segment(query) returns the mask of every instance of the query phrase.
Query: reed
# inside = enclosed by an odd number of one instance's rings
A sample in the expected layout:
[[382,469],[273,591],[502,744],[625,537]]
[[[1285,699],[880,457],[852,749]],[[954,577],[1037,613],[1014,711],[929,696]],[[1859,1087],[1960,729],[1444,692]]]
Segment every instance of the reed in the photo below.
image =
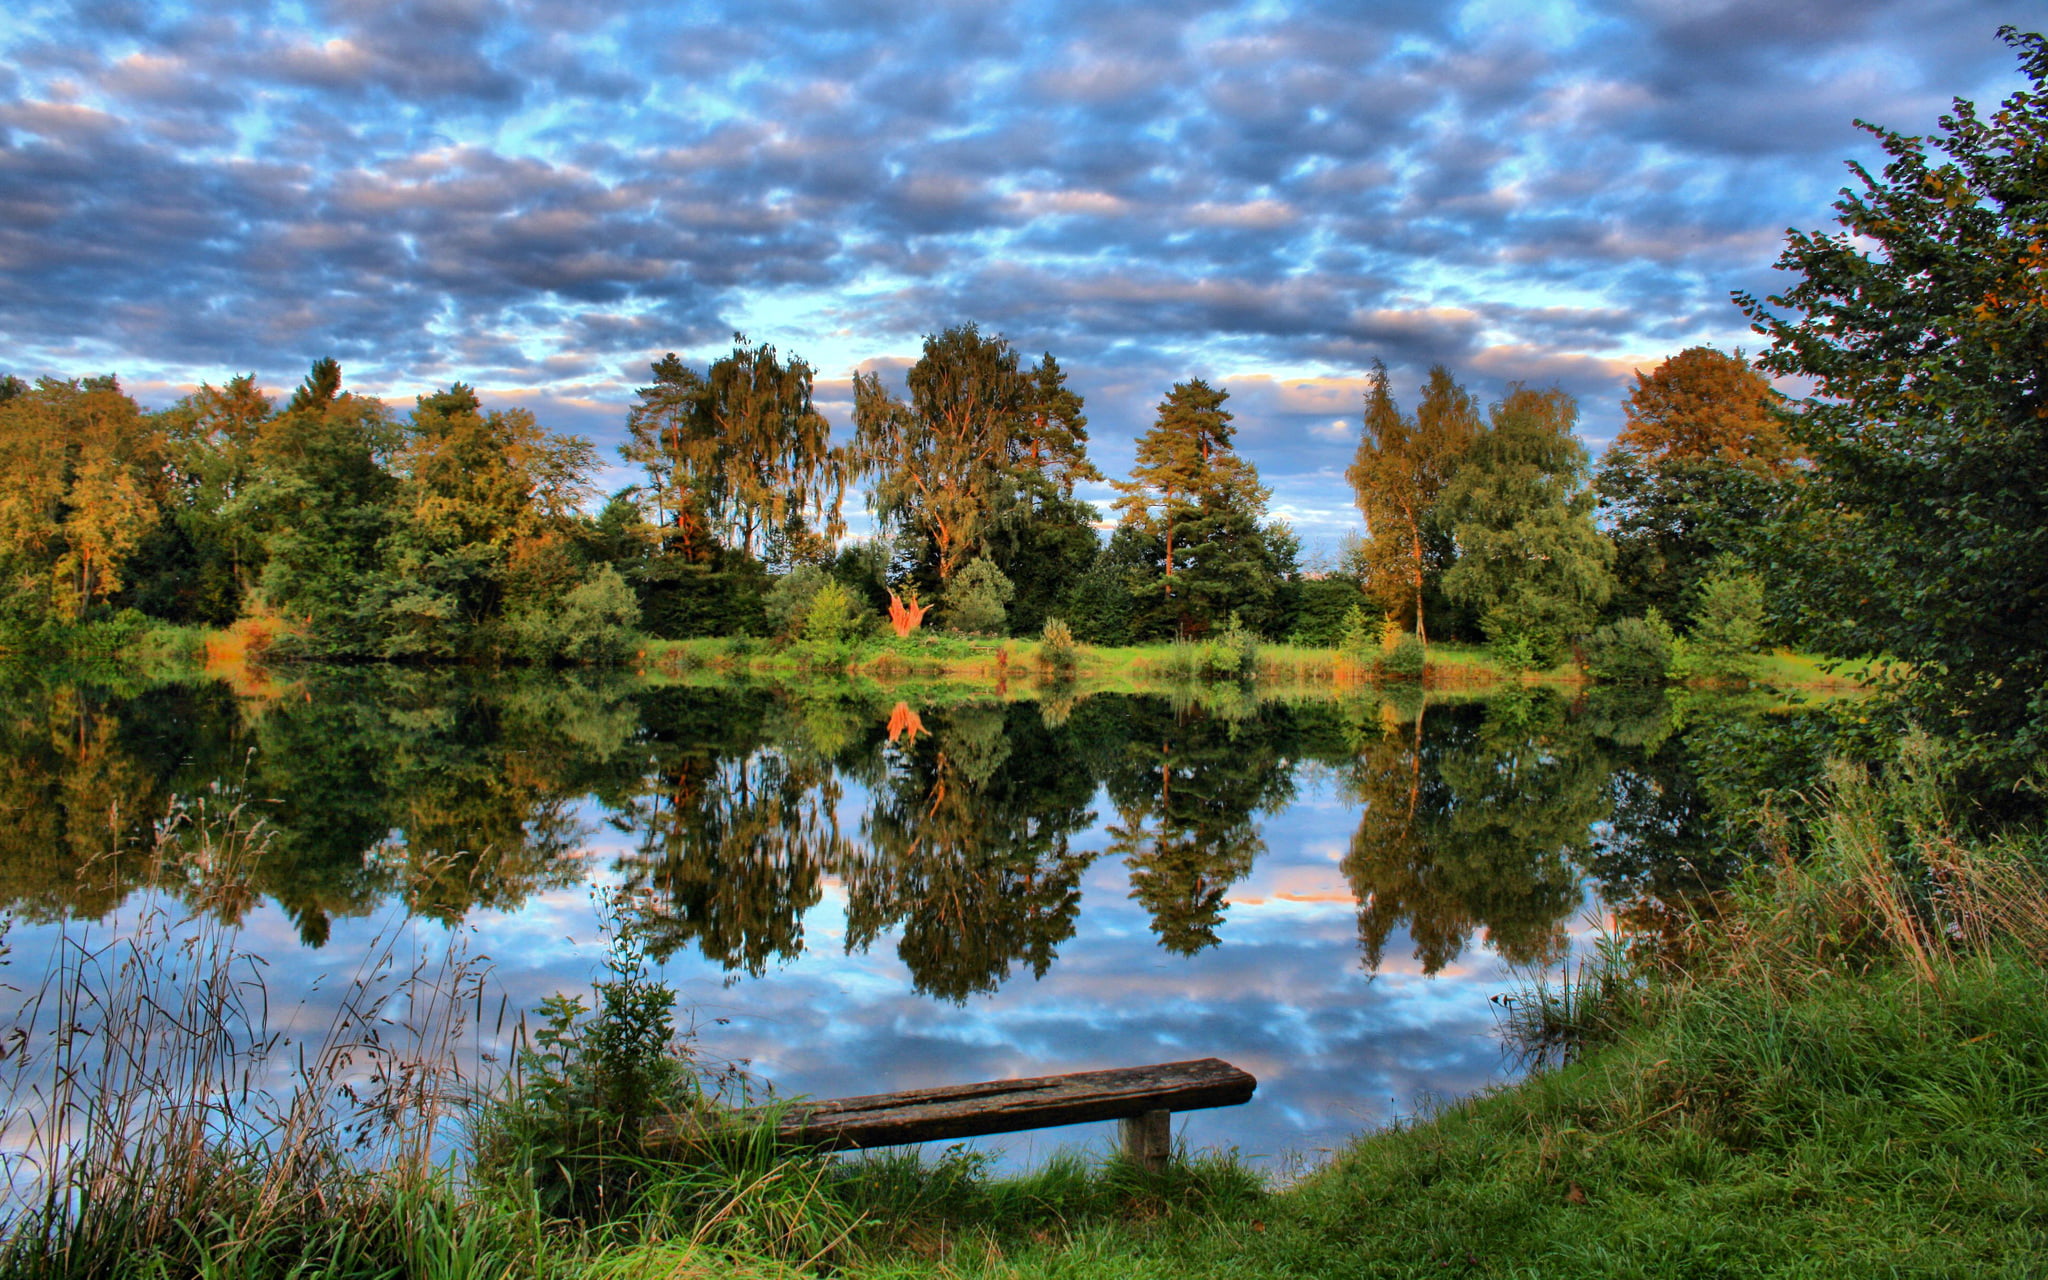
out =
[[460,1049],[480,1012],[481,968],[457,948],[406,956],[402,925],[388,927],[336,994],[330,1015],[299,1033],[312,1008],[273,1002],[264,959],[247,945],[239,923],[253,900],[247,873],[266,848],[270,833],[245,805],[219,794],[175,810],[156,828],[153,884],[107,922],[68,922],[56,942],[54,963],[8,1018],[0,1077],[0,1178],[9,1191],[0,1244],[0,1273],[25,1277],[197,1272],[218,1265],[223,1253],[337,1258],[395,1248],[390,1195],[436,1185],[437,1134],[468,1088]]

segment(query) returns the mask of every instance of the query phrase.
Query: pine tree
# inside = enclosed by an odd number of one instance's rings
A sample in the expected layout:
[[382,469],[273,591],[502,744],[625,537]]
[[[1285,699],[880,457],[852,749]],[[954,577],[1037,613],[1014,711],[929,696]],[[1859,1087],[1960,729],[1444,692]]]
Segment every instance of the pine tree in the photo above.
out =
[[1123,525],[1141,535],[1157,539],[1163,548],[1162,573],[1153,585],[1158,613],[1182,636],[1200,634],[1233,611],[1261,615],[1276,586],[1266,536],[1259,526],[1268,496],[1252,464],[1232,449],[1233,415],[1222,407],[1229,394],[1198,379],[1177,384],[1159,406],[1154,426],[1138,440],[1132,479],[1115,482]]

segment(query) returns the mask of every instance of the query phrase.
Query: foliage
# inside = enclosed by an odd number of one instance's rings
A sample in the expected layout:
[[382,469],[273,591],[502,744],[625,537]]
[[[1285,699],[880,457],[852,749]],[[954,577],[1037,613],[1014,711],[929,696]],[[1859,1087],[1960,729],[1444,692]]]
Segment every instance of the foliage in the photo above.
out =
[[588,578],[552,601],[524,602],[507,615],[506,628],[513,654],[532,662],[615,663],[630,655],[638,640],[639,602],[622,576],[609,565],[602,565]]
[[1797,452],[1786,437],[1784,399],[1738,350],[1732,355],[1705,346],[1689,348],[1667,359],[1649,373],[1635,372],[1636,382],[1623,406],[1624,425],[1613,447],[1633,455],[1655,470],[1671,462],[1713,459],[1751,471],[1782,474],[1792,466]]
[[1587,670],[1598,680],[1626,684],[1661,684],[1672,670],[1676,656],[1674,632],[1654,608],[1639,617],[1624,618],[1595,629],[1585,645]]
[[809,616],[812,602],[819,591],[834,580],[828,571],[815,565],[799,565],[777,578],[766,594],[763,605],[765,617],[770,634],[779,639],[790,640],[799,636]]
[[1118,552],[1118,540],[1123,539],[1126,549],[1131,541],[1121,529],[1112,539],[1111,546],[1100,551],[1089,569],[1075,580],[1065,595],[1062,606],[1079,642],[1105,646],[1120,646],[1130,642],[1134,635],[1134,608],[1132,578],[1142,571],[1122,563]]
[[1571,430],[1577,414],[1576,401],[1562,390],[1538,391],[1516,385],[1491,411],[1489,426],[1471,446],[1440,502],[1456,541],[1459,559],[1444,576],[1445,593],[1476,610],[1490,643],[1524,647],[1535,666],[1555,664],[1572,638],[1592,630],[1599,609],[1613,593],[1613,548],[1591,523],[1593,496],[1586,484],[1587,456]]
[[1338,645],[1345,654],[1355,660],[1364,660],[1377,651],[1382,620],[1369,615],[1362,605],[1354,603],[1346,610],[1339,633]]
[[541,1004],[542,1022],[518,1056],[517,1072],[483,1112],[475,1159],[478,1177],[504,1187],[551,1218],[601,1219],[628,1209],[632,1191],[645,1175],[644,1133],[647,1120],[670,1111],[689,1111],[701,1102],[699,1085],[675,1036],[673,991],[651,978],[643,946],[631,929],[614,925],[606,960],[609,977],[595,984],[595,1012],[579,997],[556,993]]
[[874,628],[874,616],[862,609],[858,600],[839,581],[827,579],[812,595],[804,615],[801,636],[804,647],[811,652],[833,661],[843,661],[851,645]]
[[1070,507],[1074,480],[1100,477],[1085,457],[1086,432],[1080,397],[1064,387],[1065,376],[1051,356],[1027,371],[1006,338],[985,335],[970,323],[925,337],[922,356],[907,374],[908,402],[884,389],[877,373],[855,375],[855,462],[858,475],[870,481],[870,502],[883,529],[904,531],[930,547],[936,585],[946,585],[969,559],[990,552],[990,540],[1004,522],[1032,524],[1041,506]]
[[1198,379],[1177,384],[1158,407],[1156,422],[1138,441],[1132,479],[1115,482],[1122,527],[1130,529],[1133,537],[1157,542],[1160,558],[1157,577],[1133,581],[1145,615],[1140,634],[1199,635],[1222,622],[1229,612],[1265,614],[1280,577],[1267,531],[1260,528],[1268,492],[1259,482],[1255,467],[1231,448],[1233,415],[1222,407],[1229,394]]
[[1616,594],[1610,608],[1626,615],[1655,609],[1673,619],[1689,618],[1703,580],[1724,557],[1732,557],[1759,565],[1767,562],[1766,536],[1804,480],[1802,471],[1780,474],[1718,458],[1669,458],[1654,464],[1616,445],[1603,455],[1595,486],[1608,534],[1615,547]]
[[0,489],[0,569],[11,615],[29,621],[78,622],[108,602],[123,587],[125,566],[160,517],[159,481],[163,468],[161,439],[147,427],[133,399],[109,376],[65,381],[46,378],[0,402],[0,469],[9,479]]
[[847,458],[830,444],[830,426],[812,403],[813,369],[798,356],[783,360],[773,345],[750,346],[744,335],[734,333],[734,350],[699,373],[670,352],[651,366],[654,382],[638,390],[639,401],[629,416],[624,458],[644,466],[663,550],[696,556],[712,542],[776,566],[824,559],[843,528],[841,506],[848,477]]
[[1291,644],[1313,647],[1338,647],[1351,609],[1359,607],[1363,595],[1357,581],[1347,577],[1329,576],[1301,581],[1295,585],[1293,619],[1285,639]]
[[1014,594],[1014,587],[1006,576],[987,558],[978,558],[967,563],[948,584],[941,602],[941,616],[949,630],[973,634],[998,635],[1006,631],[1007,606]]
[[1792,602],[1803,634],[1832,654],[1900,659],[1912,667],[1906,694],[1938,724],[1970,740],[1989,766],[2009,777],[2028,770],[2048,742],[2048,411],[2048,295],[2043,292],[2042,226],[2048,223],[2048,39],[2006,27],[1999,34],[2017,52],[2027,85],[1987,118],[1961,98],[1930,139],[1865,125],[1890,158],[1880,175],[1852,164],[1857,185],[1835,203],[1838,232],[1793,232],[1777,265],[1796,281],[1779,296],[1737,299],[1772,345],[1759,362],[1773,372],[1812,380],[1794,432],[1816,469],[1777,546],[1779,560],[1796,578]]
[[1420,637],[1412,632],[1403,632],[1391,647],[1377,659],[1376,669],[1383,675],[1400,680],[1420,680],[1426,671],[1427,652]]
[[1044,624],[1037,653],[1039,663],[1054,674],[1071,674],[1077,666],[1078,646],[1072,631],[1062,619],[1050,618]]
[[1475,401],[1441,364],[1431,368],[1416,415],[1404,416],[1394,402],[1385,365],[1375,360],[1366,399],[1363,435],[1347,475],[1368,528],[1364,551],[1367,587],[1388,614],[1408,621],[1426,646],[1425,597],[1448,563],[1450,549],[1432,510],[1481,428]]
[[1753,673],[1757,651],[1762,641],[1765,617],[1764,587],[1760,577],[1742,570],[1739,565],[1723,563],[1701,585],[1687,648],[1693,672],[1712,677],[1743,677]]

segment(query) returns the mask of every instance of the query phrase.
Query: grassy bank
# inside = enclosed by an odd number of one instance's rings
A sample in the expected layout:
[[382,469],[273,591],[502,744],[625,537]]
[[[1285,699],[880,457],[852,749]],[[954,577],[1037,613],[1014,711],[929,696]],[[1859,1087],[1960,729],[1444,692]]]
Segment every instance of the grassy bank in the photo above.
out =
[[[1518,1042],[1551,1064],[1523,1082],[1368,1138],[1290,1188],[1273,1190],[1225,1157],[1185,1159],[1156,1175],[1109,1160],[1061,1158],[1022,1178],[994,1178],[977,1158],[828,1160],[780,1151],[745,1128],[676,1163],[634,1156],[639,1118],[660,1107],[717,1107],[706,1079],[667,1067],[664,994],[622,950],[594,1011],[555,1006],[526,1041],[517,1080],[486,1084],[411,1020],[405,1043],[355,1030],[300,1059],[282,1103],[252,1103],[244,1082],[265,1041],[228,934],[138,942],[140,961],[181,957],[182,986],[82,945],[49,999],[95,1028],[91,1037],[29,1037],[5,1062],[22,1086],[41,1052],[61,1091],[15,1091],[7,1117],[18,1148],[32,1107],[67,1117],[27,1146],[42,1170],[65,1171],[12,1213],[0,1259],[5,1275],[598,1276],[1698,1276],[2037,1275],[2048,1260],[2047,904],[2039,836],[1970,837],[1954,818],[1933,749],[1915,740],[1879,781],[1839,766],[1802,829],[1776,829],[1777,855],[1670,949],[1632,951],[1620,938],[1567,985],[1528,990],[1509,1011]],[[352,1028],[389,1027],[378,1001],[459,1013],[464,976],[411,973],[393,991],[351,995]],[[172,828],[234,892],[233,867],[261,838],[232,814],[225,825]],[[77,1000],[89,963],[116,975],[98,1001]],[[453,1121],[454,1155],[431,1135]],[[15,1160],[16,1186],[38,1170]]]
[[[1214,645],[1076,646],[1071,666],[1056,666],[1041,641],[922,634],[821,651],[800,645],[779,647],[754,638],[649,641],[637,652],[638,669],[653,678],[843,676],[894,688],[929,683],[1031,691],[1052,686],[1067,694],[1154,692],[1178,684],[1223,678]],[[1388,671],[1378,658],[1331,649],[1278,644],[1257,644],[1248,674],[1265,690],[1288,691],[1353,688],[1370,684],[1409,683],[1440,691],[1480,691],[1515,683],[1577,688],[1591,679],[1571,661],[1539,672],[1511,669],[1483,646],[1442,643],[1429,647],[1427,664],[1419,676]],[[1862,670],[1831,669],[1819,658],[1782,649],[1756,656],[1752,684],[1777,692],[1827,697],[1862,693]]]

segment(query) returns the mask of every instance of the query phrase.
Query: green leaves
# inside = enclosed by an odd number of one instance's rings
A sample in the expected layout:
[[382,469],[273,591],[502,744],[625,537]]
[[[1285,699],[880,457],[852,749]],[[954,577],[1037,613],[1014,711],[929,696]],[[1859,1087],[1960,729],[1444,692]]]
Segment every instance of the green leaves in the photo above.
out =
[[1736,299],[1773,345],[1759,363],[1774,372],[1813,380],[1794,433],[1817,467],[1773,550],[1797,583],[1790,602],[1812,641],[1841,656],[1902,658],[1915,669],[1908,693],[1942,726],[1977,740],[1988,758],[2022,769],[2048,739],[2048,286],[2048,41],[2003,28],[2031,84],[1987,120],[1961,99],[1931,140],[1866,125],[1891,158],[1879,176],[1852,165],[1858,183],[1835,204],[1839,232],[1793,232],[1778,263],[1797,283],[1763,303],[1742,294]]

